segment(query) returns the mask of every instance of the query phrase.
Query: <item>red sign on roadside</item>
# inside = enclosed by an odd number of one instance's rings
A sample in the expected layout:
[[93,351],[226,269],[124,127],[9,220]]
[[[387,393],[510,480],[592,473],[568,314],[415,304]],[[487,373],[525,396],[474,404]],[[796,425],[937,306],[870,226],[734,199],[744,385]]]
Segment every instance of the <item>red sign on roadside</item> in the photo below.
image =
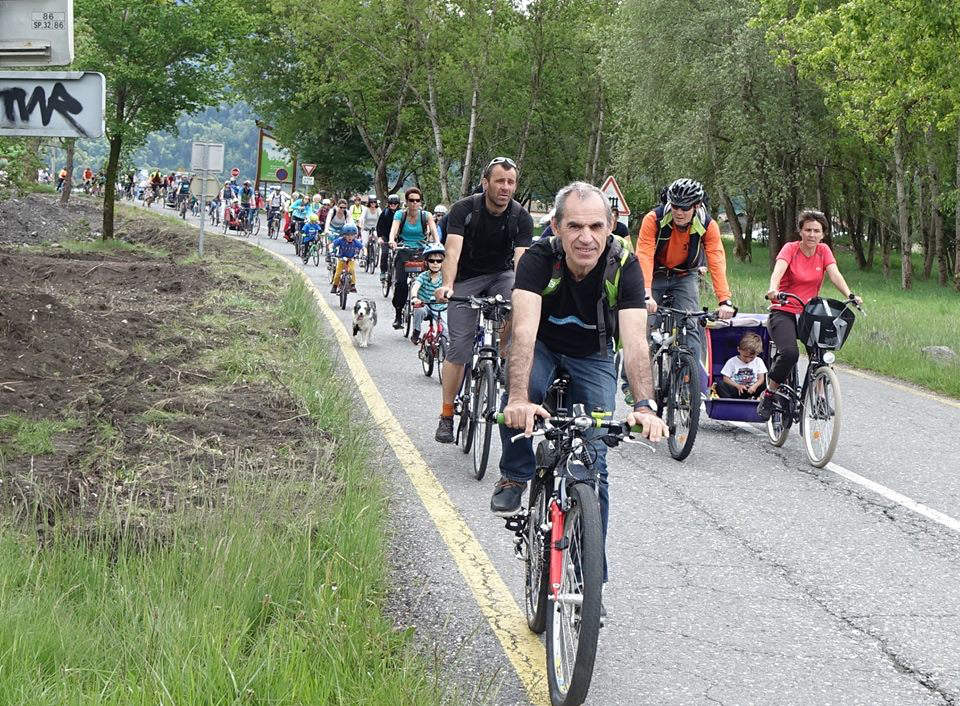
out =
[[233,178],[239,177],[240,173],[240,169],[236,167],[235,167],[233,168],[232,168],[230,173]]
[[301,165],[304,175],[308,177],[312,175],[317,165],[315,164],[311,164],[303,163]]
[[620,216],[631,216],[631,211],[616,180],[613,176],[608,176],[601,188],[601,190],[610,202],[611,206],[616,206]]

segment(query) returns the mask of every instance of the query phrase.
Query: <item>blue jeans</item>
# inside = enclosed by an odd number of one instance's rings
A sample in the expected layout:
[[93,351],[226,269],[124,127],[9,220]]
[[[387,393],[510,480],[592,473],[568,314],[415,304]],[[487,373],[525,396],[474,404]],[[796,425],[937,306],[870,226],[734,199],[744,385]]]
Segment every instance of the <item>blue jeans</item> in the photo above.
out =
[[[654,275],[651,287],[653,297],[659,307],[665,294],[670,293],[673,298],[671,308],[689,311],[700,311],[699,294],[699,277],[696,272],[681,276],[671,273],[660,272]],[[688,330],[688,340],[698,361],[702,360],[703,354],[702,330],[700,326],[695,326]],[[659,321],[659,317],[655,315],[649,318],[652,326]]]
[[[580,358],[555,353],[538,340],[535,348],[529,384],[529,398],[532,403],[541,404],[548,388],[555,378],[557,369],[562,367],[571,377],[567,398],[567,407],[572,410],[572,404],[584,404],[588,414],[596,407],[612,412],[615,408],[616,374],[611,351]],[[521,439],[511,443],[511,438],[519,432],[502,424],[499,428],[502,448],[500,463],[501,474],[508,479],[525,482],[533,478],[536,466],[533,439]],[[592,440],[591,445],[596,453],[596,468],[599,474],[599,497],[604,545],[606,540],[609,512],[609,497],[607,463],[607,446],[597,438],[605,432],[596,430],[587,434]],[[505,391],[502,402],[502,408],[506,403],[507,395]],[[604,581],[608,577],[604,561]]]

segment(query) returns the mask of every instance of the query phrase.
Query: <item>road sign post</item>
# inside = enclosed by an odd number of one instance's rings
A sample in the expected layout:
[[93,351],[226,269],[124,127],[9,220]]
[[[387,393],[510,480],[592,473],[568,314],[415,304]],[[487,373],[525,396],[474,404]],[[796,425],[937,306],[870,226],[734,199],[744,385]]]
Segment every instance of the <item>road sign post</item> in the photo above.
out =
[[73,0],[0,0],[0,66],[65,66],[73,62],[74,56],[73,29]]
[[[218,174],[222,173],[223,165],[224,144],[220,143],[200,142],[194,141],[192,145],[191,154],[191,170],[200,176],[201,181],[200,194],[201,213],[200,220],[200,231],[198,245],[198,256],[203,257],[203,251],[205,228],[206,198],[206,188],[208,176],[214,173]],[[233,168],[231,173],[235,170],[239,175],[239,169]]]

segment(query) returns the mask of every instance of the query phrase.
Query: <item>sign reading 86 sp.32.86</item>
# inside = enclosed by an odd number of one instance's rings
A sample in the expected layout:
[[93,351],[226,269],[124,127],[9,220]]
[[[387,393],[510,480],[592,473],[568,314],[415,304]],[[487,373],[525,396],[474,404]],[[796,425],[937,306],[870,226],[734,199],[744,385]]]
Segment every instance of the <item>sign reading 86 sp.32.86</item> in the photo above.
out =
[[94,72],[0,72],[0,136],[99,137],[104,134],[105,80],[102,74]]

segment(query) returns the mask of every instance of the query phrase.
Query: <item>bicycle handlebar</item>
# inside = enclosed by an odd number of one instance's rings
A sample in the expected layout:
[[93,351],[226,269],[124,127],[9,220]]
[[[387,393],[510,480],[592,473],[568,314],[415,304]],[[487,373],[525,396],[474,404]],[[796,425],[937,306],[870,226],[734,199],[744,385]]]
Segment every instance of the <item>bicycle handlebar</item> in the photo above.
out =
[[[789,299],[794,299],[802,308],[807,304],[793,293],[781,291],[773,292],[773,296],[767,298],[771,302],[775,300],[781,304],[786,304]],[[861,314],[866,315],[866,313],[860,304],[858,304],[852,293],[842,302],[847,306],[853,305]]]
[[[537,418],[535,422],[535,429],[532,436],[544,436],[549,432],[555,430],[573,428],[582,432],[592,429],[605,429],[612,433],[606,436],[612,436],[621,441],[633,441],[632,433],[643,434],[643,425],[636,425],[628,426],[627,421],[606,420],[591,416],[583,415],[574,417],[568,416],[557,416],[546,419]],[[503,413],[496,413],[494,420],[498,425],[505,426],[505,418]],[[525,434],[521,433],[511,438],[512,443],[523,438]],[[651,448],[646,444],[642,444]]]

